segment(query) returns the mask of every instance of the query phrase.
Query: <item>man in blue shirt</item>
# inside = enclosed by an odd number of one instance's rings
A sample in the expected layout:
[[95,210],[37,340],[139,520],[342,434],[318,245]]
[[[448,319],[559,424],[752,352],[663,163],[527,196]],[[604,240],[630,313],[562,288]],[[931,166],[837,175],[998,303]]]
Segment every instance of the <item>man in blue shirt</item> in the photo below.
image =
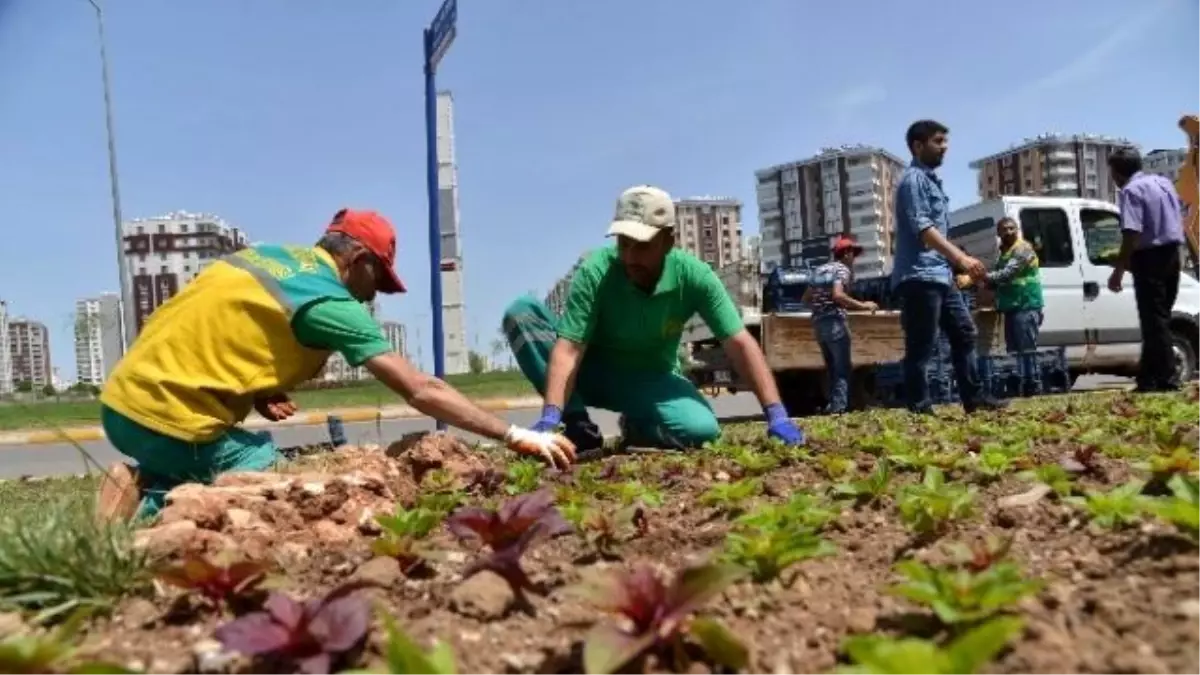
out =
[[1108,163],[1113,179],[1120,188],[1118,200],[1123,238],[1108,284],[1110,291],[1121,292],[1126,269],[1132,272],[1135,296],[1143,342],[1136,388],[1138,392],[1171,391],[1180,386],[1170,322],[1174,304],[1177,298],[1182,265],[1180,249],[1184,241],[1181,203],[1173,184],[1164,177],[1142,172],[1142,158],[1136,149],[1121,149],[1109,156]]
[[987,269],[980,261],[968,255],[948,240],[949,218],[948,199],[934,170],[941,165],[948,146],[948,128],[932,119],[912,123],[906,134],[906,142],[913,159],[904,172],[896,192],[895,215],[895,259],[891,283],[902,303],[901,324],[905,334],[904,376],[908,408],[914,413],[929,414],[932,410],[927,374],[927,367],[937,345],[939,326],[948,339],[961,403],[967,412],[1006,407],[1007,401],[998,401],[985,394],[980,385],[976,355],[977,330],[964,298],[952,280],[954,267],[978,281],[986,277]]

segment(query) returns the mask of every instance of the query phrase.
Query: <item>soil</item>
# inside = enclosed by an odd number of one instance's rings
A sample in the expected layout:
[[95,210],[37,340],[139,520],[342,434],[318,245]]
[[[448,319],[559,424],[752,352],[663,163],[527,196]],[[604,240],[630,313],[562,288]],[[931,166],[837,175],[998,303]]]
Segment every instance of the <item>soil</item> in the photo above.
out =
[[[864,633],[937,637],[945,631],[928,610],[888,594],[894,562],[907,557],[933,561],[944,555],[943,543],[983,541],[988,536],[1013,537],[1010,558],[1045,584],[1041,593],[1022,601],[1015,612],[1026,620],[1023,633],[984,670],[999,673],[1054,672],[1200,672],[1200,558],[1195,544],[1166,523],[1147,519],[1137,525],[1105,531],[1088,522],[1082,512],[1049,495],[1026,507],[1000,508],[1000,499],[1029,491],[1030,483],[1012,474],[980,487],[973,515],[952,525],[935,541],[915,537],[901,524],[890,496],[873,506],[847,506],[823,534],[837,549],[837,555],[800,562],[793,584],[739,582],[704,608],[721,620],[751,648],[751,672],[827,672],[845,661],[838,647],[848,635]],[[649,530],[618,545],[619,561],[597,560],[581,537],[568,535],[542,543],[522,563],[544,594],[529,594],[530,611],[514,610],[504,582],[486,572],[464,583],[460,574],[476,553],[442,528],[430,537],[434,548],[444,552],[427,578],[405,578],[396,567],[372,559],[370,533],[359,532],[334,543],[324,543],[307,515],[288,536],[303,549],[287,560],[277,587],[308,598],[353,578],[368,578],[382,585],[369,592],[409,635],[425,646],[438,639],[452,643],[460,672],[582,672],[582,641],[594,621],[612,621],[572,594],[574,585],[616,566],[647,562],[668,570],[704,560],[721,549],[730,519],[698,503],[697,496],[721,480],[737,479],[738,467],[708,454],[701,461],[683,462],[662,456],[618,456],[602,460],[607,470],[662,487],[663,504],[647,511]],[[261,672],[266,665],[223,652],[210,636],[228,617],[201,607],[183,591],[160,588],[157,597],[126,600],[110,618],[98,620],[87,630],[86,653],[153,672]],[[839,452],[854,460],[859,478],[872,468],[875,457],[846,446],[876,423],[872,412],[861,416],[813,423],[814,453]],[[796,490],[816,490],[830,482],[818,462],[811,460],[776,469],[764,477],[767,493],[756,502],[781,502]],[[401,452],[374,453],[401,468],[384,497],[410,503],[417,490],[397,486],[416,472],[428,475],[429,461],[407,462]],[[1132,471],[1125,461],[1105,456],[1102,469],[1079,479],[1088,490],[1110,487],[1128,479]],[[346,667],[381,667],[382,630],[373,630],[364,649]],[[1057,457],[1078,444],[1068,438],[1032,444],[1032,457]],[[1014,423],[1033,413],[1016,410],[991,414],[998,425]],[[761,424],[730,430],[730,438],[760,439]],[[920,480],[917,473],[900,472],[896,486]],[[503,471],[503,455],[484,455],[487,464]],[[327,514],[339,505],[322,503],[309,506]],[[278,553],[279,538],[266,543],[267,553]],[[641,663],[637,669],[661,669],[656,663]],[[708,672],[708,665],[697,663],[692,672]],[[950,474],[967,481],[969,471]],[[1194,423],[1180,432],[1195,434]]]

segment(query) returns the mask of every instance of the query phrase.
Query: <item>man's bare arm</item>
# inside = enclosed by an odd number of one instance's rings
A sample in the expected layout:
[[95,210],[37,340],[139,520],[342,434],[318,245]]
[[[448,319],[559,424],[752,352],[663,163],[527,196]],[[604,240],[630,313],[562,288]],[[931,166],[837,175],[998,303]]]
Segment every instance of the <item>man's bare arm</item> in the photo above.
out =
[[833,301],[841,307],[854,311],[873,311],[877,309],[877,305],[872,302],[865,302],[857,300],[846,293],[842,282],[839,281],[834,283],[832,294]]
[[364,364],[376,379],[401,396],[417,410],[429,416],[454,426],[494,440],[503,440],[511,424],[481,409],[444,381],[421,372],[399,354],[392,352],[373,357]]
[[574,389],[578,369],[586,349],[586,345],[574,342],[560,337],[555,343],[551,351],[546,378],[544,404],[548,406],[556,406],[561,412]]
[[781,402],[776,382],[770,370],[760,345],[748,331],[744,329],[724,341],[723,346],[735,371],[744,379],[749,382],[763,408]]

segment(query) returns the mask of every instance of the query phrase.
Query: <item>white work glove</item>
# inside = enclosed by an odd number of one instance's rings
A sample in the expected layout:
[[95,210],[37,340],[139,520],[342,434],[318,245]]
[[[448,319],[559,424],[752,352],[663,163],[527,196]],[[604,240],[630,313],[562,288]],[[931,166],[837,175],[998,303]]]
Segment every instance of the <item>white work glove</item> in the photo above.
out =
[[504,437],[504,441],[509,449],[521,455],[539,457],[548,464],[562,470],[568,469],[575,458],[575,447],[565,436],[556,433],[535,431],[514,425],[509,428]]

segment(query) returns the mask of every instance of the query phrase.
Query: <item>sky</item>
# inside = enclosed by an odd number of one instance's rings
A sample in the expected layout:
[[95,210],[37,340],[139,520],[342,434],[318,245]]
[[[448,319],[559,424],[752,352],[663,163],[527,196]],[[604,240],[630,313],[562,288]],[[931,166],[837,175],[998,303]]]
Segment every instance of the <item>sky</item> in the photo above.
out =
[[[796,0],[459,0],[459,34],[438,69],[438,87],[454,92],[465,293],[470,347],[489,353],[505,305],[525,291],[543,295],[584,251],[600,246],[618,194],[629,185],[652,182],[677,196],[731,195],[744,201],[744,231],[757,232],[754,171],[845,143],[873,143],[905,158],[903,132],[914,119],[933,117],[950,126],[950,152],[942,171],[953,206],[975,202],[975,177],[967,162],[1044,131],[1125,135],[1147,150],[1186,143],[1175,121],[1198,108],[1198,8],[1192,0],[1011,0],[1003,2],[845,0],[839,3]],[[382,315],[408,324],[410,341],[420,337],[424,367],[431,368],[428,234],[421,34],[441,0],[104,0],[121,194],[127,219],[181,210],[217,213],[259,242],[312,243],[332,214],[343,206],[380,210],[399,232],[398,266],[410,292],[382,300]],[[72,329],[75,300],[118,289],[95,12],[86,0],[0,0],[0,200],[8,221],[0,248],[0,295],[12,313],[43,321],[52,333],[52,361],[68,379],[75,373]]]

